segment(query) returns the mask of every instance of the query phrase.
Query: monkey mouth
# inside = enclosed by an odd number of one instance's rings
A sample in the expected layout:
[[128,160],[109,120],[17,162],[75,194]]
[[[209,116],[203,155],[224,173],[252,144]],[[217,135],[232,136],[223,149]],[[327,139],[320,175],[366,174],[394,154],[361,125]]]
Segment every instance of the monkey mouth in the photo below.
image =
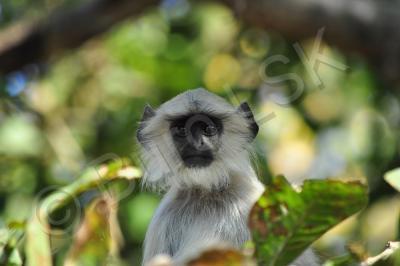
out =
[[205,167],[211,164],[213,160],[213,157],[211,153],[207,152],[206,153],[196,154],[188,154],[184,156],[182,158],[185,165],[186,166],[190,168],[199,167]]

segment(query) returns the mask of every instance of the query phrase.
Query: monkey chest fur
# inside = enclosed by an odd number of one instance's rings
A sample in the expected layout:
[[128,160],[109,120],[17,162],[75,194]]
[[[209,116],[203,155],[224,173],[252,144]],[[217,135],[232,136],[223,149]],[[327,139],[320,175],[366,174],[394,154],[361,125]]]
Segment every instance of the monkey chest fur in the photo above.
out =
[[180,254],[187,254],[187,249],[200,250],[211,245],[225,244],[236,247],[240,247],[244,242],[250,238],[247,226],[247,218],[249,210],[252,204],[243,200],[243,195],[238,195],[233,191],[228,189],[216,191],[204,191],[200,189],[193,189],[189,190],[175,192],[164,199],[161,207],[162,211],[155,218],[159,221],[154,225],[158,230],[159,237],[165,241],[165,252],[175,257],[179,257]]

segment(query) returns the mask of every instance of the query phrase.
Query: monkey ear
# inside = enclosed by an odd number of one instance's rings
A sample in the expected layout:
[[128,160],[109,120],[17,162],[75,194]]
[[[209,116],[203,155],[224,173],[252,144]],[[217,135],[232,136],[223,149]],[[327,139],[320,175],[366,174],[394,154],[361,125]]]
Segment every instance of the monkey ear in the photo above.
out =
[[250,141],[251,141],[257,136],[259,129],[259,127],[254,118],[254,116],[247,102],[242,102],[238,108],[237,110],[248,120],[249,128],[250,129],[252,134],[251,137]]
[[144,129],[145,122],[156,115],[156,113],[153,109],[149,104],[146,104],[145,108],[144,109],[140,123],[136,133],[137,140],[142,144],[143,144],[145,140],[145,136],[142,133],[143,127]]
[[146,104],[144,108],[144,111],[142,115],[141,122],[143,122],[149,119],[154,116],[155,116],[156,112],[153,109],[149,104]]

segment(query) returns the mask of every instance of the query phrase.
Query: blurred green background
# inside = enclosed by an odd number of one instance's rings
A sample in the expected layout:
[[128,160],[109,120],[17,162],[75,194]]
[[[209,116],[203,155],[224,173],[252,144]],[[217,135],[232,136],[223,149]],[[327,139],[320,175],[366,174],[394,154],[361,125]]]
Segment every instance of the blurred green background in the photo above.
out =
[[[104,34],[90,40],[76,50],[70,51],[50,63],[34,65],[2,77],[0,83],[0,228],[11,222],[27,219],[31,213],[35,198],[46,188],[63,186],[76,180],[84,168],[112,157],[126,157],[138,164],[135,130],[145,102],[155,106],[188,89],[204,87],[223,96],[235,105],[242,101],[248,101],[260,123],[260,133],[256,141],[260,178],[266,182],[271,175],[283,174],[296,183],[306,178],[318,178],[339,177],[345,179],[366,179],[370,186],[371,200],[369,208],[359,216],[351,218],[331,231],[316,244],[322,255],[340,255],[347,252],[345,246],[347,242],[361,243],[373,254],[383,249],[386,241],[396,239],[400,199],[382,180],[383,173],[399,165],[399,130],[400,108],[398,95],[382,84],[361,58],[345,56],[333,47],[322,43],[324,55],[347,66],[347,70],[340,70],[325,64],[319,64],[315,69],[323,85],[314,82],[292,45],[296,42],[283,39],[278,33],[266,31],[243,24],[225,7],[212,3],[192,3],[183,1],[167,1],[137,18],[121,22]],[[138,265],[141,255],[141,246],[147,225],[160,199],[159,195],[142,191],[138,183],[134,191],[121,199],[118,214],[124,242],[121,250],[122,264]],[[44,17],[57,8],[70,8],[84,2],[76,0],[0,0],[0,30],[18,21]],[[305,89],[294,100],[289,100],[298,90],[298,83],[288,78],[273,84],[271,78],[288,73],[299,76]],[[265,67],[265,59],[282,54],[289,62],[276,62]],[[298,40],[307,55],[311,53],[314,40]],[[62,257],[67,247],[61,245],[55,254]],[[69,227],[66,221],[59,227]],[[61,265],[62,258],[56,264]]]

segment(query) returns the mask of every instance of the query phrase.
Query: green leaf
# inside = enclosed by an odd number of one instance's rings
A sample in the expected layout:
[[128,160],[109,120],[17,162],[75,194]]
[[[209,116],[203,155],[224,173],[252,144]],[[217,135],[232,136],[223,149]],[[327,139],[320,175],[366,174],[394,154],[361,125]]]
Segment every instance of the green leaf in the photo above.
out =
[[13,249],[10,255],[9,262],[8,260],[7,266],[19,266],[23,265],[21,256],[17,248]]
[[73,266],[76,265],[94,266],[101,265],[109,265],[111,260],[114,261],[118,261],[119,249],[123,241],[122,236],[117,219],[117,205],[118,203],[114,197],[105,193],[104,195],[92,201],[90,205],[85,208],[85,215],[80,225],[74,234],[74,239],[65,261],[65,265]]
[[[101,165],[97,168],[93,167],[86,170],[78,180],[71,184],[55,192],[44,199],[36,208],[27,226],[27,236],[26,249],[28,266],[52,266],[52,260],[49,234],[51,233],[51,229],[48,223],[48,219],[49,215],[67,204],[84,192],[93,189],[102,189],[104,185],[111,181],[121,180],[119,179],[130,180],[141,177],[141,170],[130,165],[127,160],[121,159],[105,165]],[[18,226],[16,223],[12,226]]]
[[8,224],[7,228],[0,228],[0,265],[15,266],[22,265],[22,260],[18,248],[19,245],[22,241],[25,228],[25,222],[13,221]]
[[250,213],[250,226],[255,244],[256,248],[256,257],[260,265],[287,265],[297,257],[313,242],[332,227],[351,215],[361,210],[367,203],[367,188],[359,182],[345,182],[330,180],[315,180],[305,181],[301,192],[296,192],[283,176],[279,176],[273,179]]
[[400,192],[400,168],[395,168],[397,169],[394,169],[385,173],[384,178],[386,182],[390,184],[393,188]]
[[108,164],[102,165],[96,168],[94,167],[88,168],[76,181],[45,198],[41,204],[40,209],[46,210],[47,214],[50,214],[56,210],[66,205],[85,191],[92,189],[102,189],[106,183],[120,179],[131,180],[140,178],[142,174],[141,169],[131,166],[127,160],[121,159]]
[[347,254],[345,255],[339,256],[331,258],[324,262],[323,266],[356,266],[360,265],[360,262],[355,260],[353,256],[349,254]]
[[33,214],[27,225],[26,240],[26,244],[25,248],[27,259],[27,266],[52,266],[52,259],[49,234],[50,234],[50,227],[47,221],[47,216],[42,212],[33,212]]

